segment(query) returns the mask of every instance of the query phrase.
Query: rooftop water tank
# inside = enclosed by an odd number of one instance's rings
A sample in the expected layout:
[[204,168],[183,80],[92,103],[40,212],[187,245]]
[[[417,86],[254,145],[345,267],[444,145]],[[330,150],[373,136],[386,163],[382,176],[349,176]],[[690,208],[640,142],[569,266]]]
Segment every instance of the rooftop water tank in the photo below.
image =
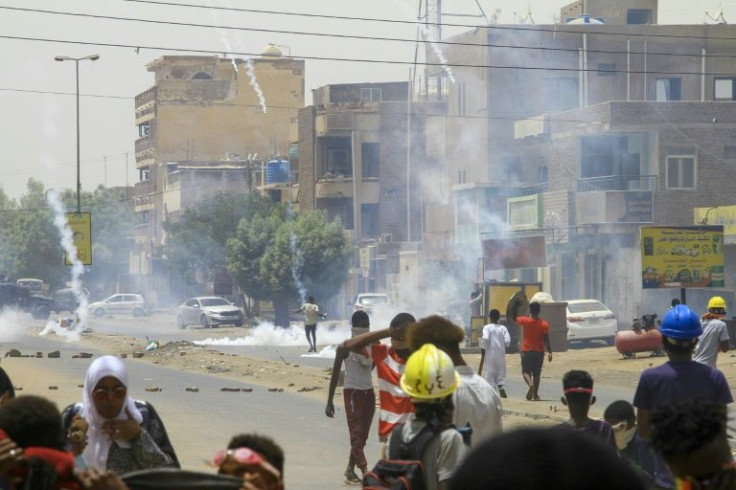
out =
[[288,160],[280,159],[274,159],[276,160],[271,160],[266,163],[266,184],[284,183],[288,183],[290,179],[290,163]]
[[598,24],[596,25],[604,24],[603,18],[595,18],[588,14],[584,14],[574,18],[569,18],[566,23],[571,25],[588,24]]

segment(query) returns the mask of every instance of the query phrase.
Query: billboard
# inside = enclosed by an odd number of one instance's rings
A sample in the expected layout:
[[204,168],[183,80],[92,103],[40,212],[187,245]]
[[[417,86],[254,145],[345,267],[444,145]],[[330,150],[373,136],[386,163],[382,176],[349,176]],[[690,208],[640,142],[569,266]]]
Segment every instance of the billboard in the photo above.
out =
[[544,236],[529,236],[528,237],[489,239],[483,239],[483,257],[486,270],[518,269],[520,268],[547,267],[547,262]]
[[[72,231],[73,242],[77,250],[77,257],[83,265],[92,265],[92,260],[91,213],[87,212],[81,212],[79,213],[66,213],[66,217],[67,225]],[[64,252],[64,261],[65,265],[70,266],[73,264]]]
[[723,226],[661,227],[641,227],[642,288],[657,288],[724,287],[724,239]]

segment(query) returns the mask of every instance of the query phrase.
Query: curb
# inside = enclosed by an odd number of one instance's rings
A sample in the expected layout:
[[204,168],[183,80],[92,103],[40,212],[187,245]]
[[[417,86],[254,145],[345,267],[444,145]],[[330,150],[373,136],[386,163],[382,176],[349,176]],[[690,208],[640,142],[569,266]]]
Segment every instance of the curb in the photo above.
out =
[[566,422],[567,418],[546,414],[527,412],[517,410],[509,409],[502,409],[502,415],[512,415],[519,416],[532,419],[534,420],[547,419],[557,422]]

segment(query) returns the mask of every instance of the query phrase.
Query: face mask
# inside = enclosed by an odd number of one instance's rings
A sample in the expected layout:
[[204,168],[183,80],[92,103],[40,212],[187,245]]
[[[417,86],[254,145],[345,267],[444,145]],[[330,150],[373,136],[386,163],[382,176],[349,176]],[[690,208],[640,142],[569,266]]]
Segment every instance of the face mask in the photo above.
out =
[[636,432],[636,426],[634,426],[629,429],[614,430],[614,434],[616,445],[619,450],[624,450],[632,440]]

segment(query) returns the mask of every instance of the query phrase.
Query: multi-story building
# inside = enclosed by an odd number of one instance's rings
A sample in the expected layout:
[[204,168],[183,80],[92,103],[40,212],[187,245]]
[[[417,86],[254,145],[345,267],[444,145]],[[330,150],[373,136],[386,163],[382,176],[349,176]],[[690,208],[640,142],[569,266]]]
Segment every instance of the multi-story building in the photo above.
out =
[[163,56],[146,66],[155,76],[155,85],[137,96],[135,112],[139,135],[136,145],[136,165],[141,179],[136,185],[135,210],[139,218],[135,250],[130,259],[131,274],[138,279],[137,290],[167,291],[168,287],[161,263],[161,247],[165,240],[164,223],[178,219],[181,212],[204,196],[220,190],[240,190],[246,192],[258,184],[253,177],[253,170],[261,167],[252,163],[281,155],[288,155],[291,126],[304,102],[304,61],[283,56],[276,46],[269,45],[262,57],[248,60],[201,56]]
[[[623,323],[641,312],[642,300],[638,229],[642,224],[693,225],[693,209],[730,204],[729,182],[736,178],[734,136],[736,126],[736,56],[736,29],[728,25],[652,25],[658,17],[656,0],[577,1],[561,9],[562,22],[578,14],[587,14],[584,18],[561,25],[489,26],[448,39],[444,55],[450,64],[467,65],[453,68],[454,84],[447,84],[447,118],[438,121],[425,140],[433,145],[427,154],[444,158],[452,197],[447,202],[445,216],[455,216],[435,232],[452,234],[455,248],[466,243],[476,247],[471,259],[480,257],[479,238],[537,233],[547,236],[548,269],[508,272],[501,278],[541,279],[557,299],[588,297],[601,299],[614,309]],[[726,287],[736,287],[735,277],[726,275]],[[477,279],[474,274],[466,279],[469,285]]]
[[325,86],[313,91],[313,103],[299,112],[299,138],[298,205],[300,210],[325,210],[330,218],[339,218],[356,247],[364,249],[362,254],[356,254],[352,280],[345,293],[347,297],[363,291],[385,291],[391,288],[390,277],[398,274],[398,252],[405,243],[420,241],[421,231],[420,204],[424,190],[424,175],[432,165],[425,157],[424,124],[427,114],[440,112],[437,104],[413,103],[409,100],[409,85],[405,82],[338,84]]

